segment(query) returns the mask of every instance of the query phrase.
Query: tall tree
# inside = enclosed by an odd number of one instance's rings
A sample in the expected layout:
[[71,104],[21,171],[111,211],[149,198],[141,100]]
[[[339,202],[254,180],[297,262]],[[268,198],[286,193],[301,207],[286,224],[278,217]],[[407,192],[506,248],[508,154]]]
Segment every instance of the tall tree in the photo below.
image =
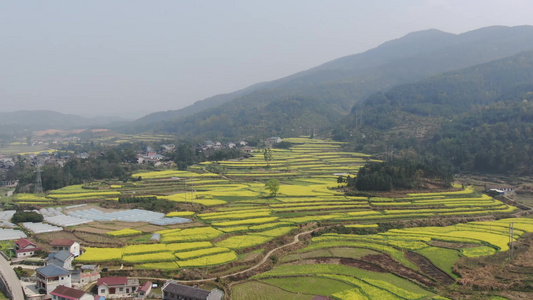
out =
[[270,161],[272,161],[273,157],[271,148],[270,147],[266,147],[263,152],[264,158],[264,159],[266,162],[268,167],[270,167]]
[[280,186],[280,182],[276,179],[269,179],[265,184],[265,188],[268,192],[269,190],[270,196],[271,196],[275,197],[277,194],[279,190]]

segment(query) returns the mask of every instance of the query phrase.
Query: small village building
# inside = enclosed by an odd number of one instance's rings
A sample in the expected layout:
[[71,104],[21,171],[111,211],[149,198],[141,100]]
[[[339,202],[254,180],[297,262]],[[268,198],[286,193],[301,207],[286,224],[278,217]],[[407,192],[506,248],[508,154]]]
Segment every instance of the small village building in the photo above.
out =
[[152,282],[148,281],[147,280],[138,290],[137,297],[140,298],[145,298],[149,296],[151,292],[152,288]]
[[176,147],[175,146],[174,144],[162,144],[161,147],[162,148],[164,152],[170,152],[174,151]]
[[209,148],[212,148],[214,145],[213,141],[209,140],[205,141],[204,140],[204,145]]
[[51,292],[50,295],[52,296],[52,300],[94,300],[94,295],[85,292],[77,289],[60,285]]
[[89,283],[97,281],[101,276],[99,271],[97,270],[88,271],[86,270],[80,270],[76,269],[78,270],[72,270],[71,273],[71,280],[73,285],[81,285],[81,286],[89,284]]
[[86,152],[82,152],[84,153],[80,153],[76,155],[77,157],[83,159],[87,159],[89,156],[90,155]]
[[45,290],[45,294],[50,294],[54,289],[61,285],[68,287],[72,287],[70,271],[60,267],[53,265],[47,265],[47,266],[36,269],[37,277],[36,288]]
[[80,255],[80,250],[81,248],[79,243],[73,240],[63,239],[55,239],[49,244],[53,247],[52,248],[51,252],[56,253],[54,252],[58,252],[62,250],[66,250],[73,254],[76,257]]
[[267,138],[265,142],[268,144],[272,145],[275,144],[280,143],[282,141],[281,137],[269,137],[271,138]]
[[249,154],[253,152],[255,150],[251,147],[247,146],[243,148],[243,150],[244,152]]
[[160,154],[156,154],[150,157],[150,158],[154,160],[161,160],[165,158],[165,156]]
[[14,249],[16,258],[26,257],[30,257],[34,255],[36,251],[40,250],[40,248],[35,244],[27,239],[23,238],[14,242],[15,247]]
[[220,300],[224,299],[224,293],[220,290],[216,289],[208,290],[200,289],[200,288],[183,285],[169,279],[162,288],[163,296],[163,300],[174,300],[178,299],[197,300]]
[[46,265],[54,265],[68,270],[72,269],[72,262],[75,258],[73,254],[66,250],[61,250],[61,251],[54,253],[49,254],[48,258],[46,260]]
[[139,287],[139,283],[138,279],[134,278],[122,277],[105,277],[97,280],[98,294],[99,296],[103,296],[107,298],[121,298],[132,297]]

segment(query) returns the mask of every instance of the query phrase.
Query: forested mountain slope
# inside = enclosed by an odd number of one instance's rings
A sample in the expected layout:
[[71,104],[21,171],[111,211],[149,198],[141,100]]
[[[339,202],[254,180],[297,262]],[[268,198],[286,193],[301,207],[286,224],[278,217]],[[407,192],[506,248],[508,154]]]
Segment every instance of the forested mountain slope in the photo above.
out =
[[510,56],[525,50],[533,49],[533,26],[512,27],[495,26],[456,35],[435,30],[430,30],[412,33],[402,38],[387,42],[376,48],[363,53],[340,58],[312,69],[271,82],[259,84],[231,94],[216,96],[179,111],[170,111],[149,115],[127,126],[122,130],[137,131],[151,130],[174,133],[183,136],[219,136],[268,135],[282,135],[308,133],[310,128],[328,129],[357,102],[378,91],[404,83],[413,82],[431,75],[475,65]]
[[446,162],[452,163],[457,171],[482,171],[524,174],[529,174],[533,172],[530,161],[533,154],[533,137],[531,133],[533,127],[533,51],[528,51],[511,57],[457,71],[434,76],[416,83],[397,86],[387,91],[374,94],[362,103],[354,106],[350,115],[334,132],[337,139],[353,141],[357,148],[372,152],[394,151],[408,153],[416,152],[425,156],[434,156]]

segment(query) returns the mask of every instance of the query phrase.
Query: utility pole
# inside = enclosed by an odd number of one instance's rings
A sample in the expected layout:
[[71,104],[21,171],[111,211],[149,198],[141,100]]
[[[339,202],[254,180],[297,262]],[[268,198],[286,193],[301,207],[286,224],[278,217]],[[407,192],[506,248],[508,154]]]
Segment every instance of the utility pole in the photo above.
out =
[[35,182],[34,190],[34,194],[42,194],[43,192],[42,182],[40,169],[40,165],[37,165],[36,175]]
[[513,252],[514,233],[514,222],[511,222],[509,226],[509,261],[511,261],[512,260]]

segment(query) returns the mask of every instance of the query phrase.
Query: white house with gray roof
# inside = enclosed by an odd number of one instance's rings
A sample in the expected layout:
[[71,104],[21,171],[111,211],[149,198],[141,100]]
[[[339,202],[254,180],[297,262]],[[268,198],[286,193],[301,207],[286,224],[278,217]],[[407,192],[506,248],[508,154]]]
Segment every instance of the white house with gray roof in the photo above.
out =
[[192,287],[180,284],[172,280],[168,280],[162,287],[163,296],[163,300],[174,300],[178,299],[197,300],[220,300],[224,299],[224,292],[218,289],[206,290],[195,287]]
[[60,267],[53,265],[47,265],[47,266],[36,269],[37,279],[36,288],[45,290],[46,294],[49,294],[60,285],[68,287],[72,287],[70,271]]
[[65,250],[61,250],[60,252],[54,253],[49,254],[48,258],[46,260],[46,265],[54,265],[68,270],[72,269],[72,262],[74,258],[74,255],[69,251]]

